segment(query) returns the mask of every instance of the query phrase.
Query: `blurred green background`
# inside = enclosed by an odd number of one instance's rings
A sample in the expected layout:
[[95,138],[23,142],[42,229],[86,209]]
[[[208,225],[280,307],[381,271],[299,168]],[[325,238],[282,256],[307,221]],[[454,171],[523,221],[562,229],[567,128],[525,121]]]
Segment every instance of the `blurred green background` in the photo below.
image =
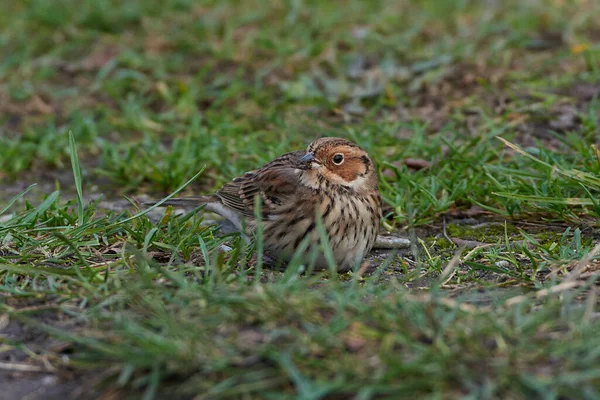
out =
[[[519,144],[572,153],[558,160],[565,166],[598,169],[588,145],[597,140],[596,95],[600,73],[599,3],[592,1],[465,1],[214,1],[5,0],[0,18],[0,174],[3,182],[58,180],[70,185],[66,132],[73,131],[83,161],[86,184],[99,184],[103,192],[164,194],[180,185],[203,166],[209,167],[192,191],[206,191],[284,152],[304,147],[314,138],[327,135],[346,136],[368,149],[389,181],[383,186],[384,198],[395,207],[401,221],[406,221],[406,192],[414,198],[417,219],[427,219],[452,206],[484,203],[508,213],[521,210],[520,203],[489,196],[493,191],[512,192],[524,190],[527,195],[578,197],[583,193],[550,188],[523,189],[532,182],[516,182],[497,166],[522,171],[524,166],[503,159],[504,146],[493,138],[500,135]],[[411,175],[403,159],[424,159],[431,169]]]

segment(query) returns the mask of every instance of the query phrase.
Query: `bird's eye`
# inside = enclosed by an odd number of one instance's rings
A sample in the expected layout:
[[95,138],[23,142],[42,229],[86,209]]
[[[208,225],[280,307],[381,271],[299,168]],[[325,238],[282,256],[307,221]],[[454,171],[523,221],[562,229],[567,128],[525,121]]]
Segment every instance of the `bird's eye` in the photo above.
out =
[[339,165],[344,161],[344,159],[343,155],[338,153],[334,155],[333,160],[334,164]]

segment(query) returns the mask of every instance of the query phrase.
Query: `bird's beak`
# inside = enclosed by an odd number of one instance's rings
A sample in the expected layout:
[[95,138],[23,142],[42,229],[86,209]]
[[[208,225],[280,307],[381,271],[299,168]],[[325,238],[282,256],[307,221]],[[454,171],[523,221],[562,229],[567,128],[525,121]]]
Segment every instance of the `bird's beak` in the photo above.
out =
[[310,162],[314,160],[315,158],[315,156],[313,152],[308,152],[307,154],[303,156],[300,160],[300,162]]
[[307,152],[300,160],[300,162],[305,164],[308,169],[312,169],[320,167],[321,165],[320,161],[316,159],[314,152]]

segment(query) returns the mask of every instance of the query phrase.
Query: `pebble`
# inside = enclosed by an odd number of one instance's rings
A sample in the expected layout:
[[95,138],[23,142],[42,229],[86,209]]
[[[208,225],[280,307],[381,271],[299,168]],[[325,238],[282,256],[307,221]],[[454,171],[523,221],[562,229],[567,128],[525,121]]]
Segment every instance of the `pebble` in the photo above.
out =
[[374,248],[383,249],[392,249],[409,248],[411,243],[409,239],[393,236],[385,236],[379,235],[376,239],[374,246]]

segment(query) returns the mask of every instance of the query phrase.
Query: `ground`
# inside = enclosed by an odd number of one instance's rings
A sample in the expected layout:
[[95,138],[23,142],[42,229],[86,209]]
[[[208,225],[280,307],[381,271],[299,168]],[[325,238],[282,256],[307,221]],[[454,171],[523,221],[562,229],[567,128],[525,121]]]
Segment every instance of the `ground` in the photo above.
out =
[[[600,189],[600,31],[596,22],[600,4],[592,0],[458,1],[193,1],[189,0],[87,1],[6,0],[0,18],[0,252],[0,386],[6,399],[123,398],[457,398],[600,398],[600,314],[598,301]],[[224,235],[217,220],[196,210],[155,209],[146,214],[142,202],[167,196],[208,193],[236,176],[288,151],[305,148],[312,139],[326,135],[347,137],[365,148],[377,164],[385,213],[382,234],[408,238],[413,245],[403,250],[374,250],[364,267],[349,273],[306,273],[301,259],[282,271],[269,268],[259,253],[234,234]]]

